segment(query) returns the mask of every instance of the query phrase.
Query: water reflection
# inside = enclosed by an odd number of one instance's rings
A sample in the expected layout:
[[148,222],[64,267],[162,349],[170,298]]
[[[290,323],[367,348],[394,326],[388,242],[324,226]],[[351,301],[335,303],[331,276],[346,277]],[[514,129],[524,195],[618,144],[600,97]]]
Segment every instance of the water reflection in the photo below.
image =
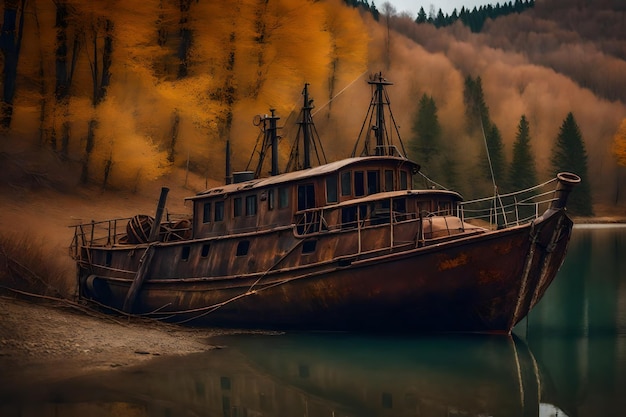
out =
[[626,406],[626,305],[626,227],[613,225],[575,226],[568,256],[557,278],[537,307],[531,313],[527,321],[520,324],[515,330],[517,334],[523,335],[538,361],[544,364],[558,390],[561,400],[567,404],[572,415],[589,416],[625,415]]
[[383,338],[337,334],[243,336],[219,341],[230,345],[225,349],[187,357],[163,359],[149,366],[131,371],[105,373],[97,376],[72,380],[52,386],[31,387],[29,392],[20,392],[2,398],[1,415],[74,416],[82,415],[157,416],[187,416],[204,415],[230,417],[245,416],[524,416],[539,416],[540,401],[550,387],[545,384],[540,368],[526,344],[516,338],[496,336],[438,336],[415,338]]

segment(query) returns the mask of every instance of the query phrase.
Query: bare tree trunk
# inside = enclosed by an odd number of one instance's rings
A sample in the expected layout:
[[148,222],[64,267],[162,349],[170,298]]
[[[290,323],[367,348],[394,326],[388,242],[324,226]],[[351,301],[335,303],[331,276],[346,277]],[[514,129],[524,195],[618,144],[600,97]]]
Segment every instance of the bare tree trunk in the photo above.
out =
[[180,116],[178,111],[179,110],[175,109],[173,114],[173,118],[171,134],[170,148],[169,150],[167,159],[172,164],[175,160],[175,148],[178,137],[180,120]]
[[[93,93],[92,104],[95,109],[105,98],[111,78],[110,68],[112,63],[112,44],[113,22],[107,18],[104,22],[105,37],[104,37],[102,51],[102,73],[99,72],[98,39],[99,26],[94,24],[93,31],[93,45],[94,51],[91,66],[93,89]],[[96,141],[95,136],[95,131],[98,126],[97,116],[94,114],[93,118],[88,123],[88,131],[81,176],[81,182],[86,184],[89,180],[90,158]]]
[[252,97],[256,99],[262,88],[266,80],[265,55],[265,50],[268,36],[265,18],[267,11],[268,0],[259,0],[255,15],[255,29],[256,33],[255,40],[257,44],[257,73],[256,82],[252,92]]
[[94,117],[89,121],[88,125],[87,140],[86,139],[85,153],[83,157],[82,164],[81,179],[81,183],[86,184],[89,180],[89,171],[90,159],[95,143],[95,130],[98,126],[98,122]]
[[189,56],[192,43],[192,31],[189,25],[189,12],[191,4],[191,0],[180,0],[180,41],[178,54],[179,62],[179,67],[177,76],[179,79],[187,76],[189,68]]
[[[44,144],[46,140],[46,123],[47,115],[46,84],[44,66],[44,55],[42,46],[40,41],[39,56],[39,69],[38,73],[40,80],[40,115],[39,142],[40,146]],[[37,7],[36,2],[33,5],[33,14],[36,26],[37,39],[42,40]]]
[[[13,102],[16,90],[17,69],[22,38],[23,34],[24,18],[24,11],[26,0],[5,0],[4,9],[4,15],[2,29],[0,36],[0,49],[4,58],[3,87],[2,106],[0,118],[0,126],[5,129],[9,129],[11,124],[13,112]],[[19,26],[15,25],[19,13]]]
[[[60,131],[61,146],[59,150],[60,157],[64,160],[68,158],[70,138],[69,104],[70,98],[70,90],[77,59],[80,48],[80,42],[79,37],[75,32],[72,44],[71,59],[68,53],[68,9],[66,1],[56,1],[56,19],[55,23],[56,31],[55,66],[56,79],[55,92],[55,106],[60,117],[61,126]],[[57,150],[56,135],[56,117],[53,133],[54,140],[50,143],[53,149]]]

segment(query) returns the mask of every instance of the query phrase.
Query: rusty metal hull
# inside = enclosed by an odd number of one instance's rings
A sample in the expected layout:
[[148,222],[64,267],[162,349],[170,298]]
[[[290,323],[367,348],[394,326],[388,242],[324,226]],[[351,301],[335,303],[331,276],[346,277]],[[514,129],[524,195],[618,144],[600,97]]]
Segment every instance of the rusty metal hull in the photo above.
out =
[[[393,251],[371,252],[367,255],[327,257],[325,261],[301,265],[285,263],[265,271],[250,267],[251,272],[230,274],[226,271],[211,273],[209,264],[196,266],[207,270],[203,276],[185,274],[189,266],[177,259],[159,256],[159,250],[174,250],[190,242],[119,248],[83,248],[83,259],[107,258],[107,268],[84,264],[79,267],[79,285],[82,297],[121,310],[127,303],[136,278],[114,267],[135,258],[135,266],[149,262],[146,275],[133,301],[133,313],[150,315],[198,325],[275,329],[396,331],[445,331],[509,333],[540,299],[554,278],[564,259],[573,224],[563,210],[550,210],[530,224],[458,238],[426,246],[413,245]],[[277,233],[266,238],[284,242]],[[154,250],[157,255],[145,256]]]

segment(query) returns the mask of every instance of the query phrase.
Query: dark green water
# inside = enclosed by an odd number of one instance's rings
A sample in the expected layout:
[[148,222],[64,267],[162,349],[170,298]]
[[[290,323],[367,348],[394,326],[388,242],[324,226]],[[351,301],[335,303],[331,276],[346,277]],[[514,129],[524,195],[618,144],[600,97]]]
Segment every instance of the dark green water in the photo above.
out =
[[225,348],[180,358],[161,358],[144,367],[115,371],[44,385],[33,385],[0,394],[0,416],[211,416],[234,417],[287,416],[390,416],[626,416],[626,259],[622,255],[626,250],[626,228],[579,227],[575,229],[569,255],[555,283],[528,319],[516,327],[516,336],[456,335],[386,337],[343,334],[292,334],[273,336],[249,335],[209,340]]

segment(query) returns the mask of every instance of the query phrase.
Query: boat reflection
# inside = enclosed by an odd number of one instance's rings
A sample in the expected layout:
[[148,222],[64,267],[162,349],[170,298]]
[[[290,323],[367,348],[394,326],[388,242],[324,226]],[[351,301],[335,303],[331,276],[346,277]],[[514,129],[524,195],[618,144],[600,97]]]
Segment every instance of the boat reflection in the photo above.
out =
[[105,416],[217,416],[226,417],[259,416],[530,416],[548,415],[542,411],[559,409],[551,405],[541,404],[542,397],[549,388],[549,378],[545,378],[528,347],[515,337],[462,335],[418,337],[375,337],[341,334],[305,334],[307,335],[247,336],[231,337],[211,342],[226,345],[221,349],[194,355],[155,360],[148,366],[119,371],[110,371],[53,384],[25,387],[13,392],[0,393],[0,416]]

